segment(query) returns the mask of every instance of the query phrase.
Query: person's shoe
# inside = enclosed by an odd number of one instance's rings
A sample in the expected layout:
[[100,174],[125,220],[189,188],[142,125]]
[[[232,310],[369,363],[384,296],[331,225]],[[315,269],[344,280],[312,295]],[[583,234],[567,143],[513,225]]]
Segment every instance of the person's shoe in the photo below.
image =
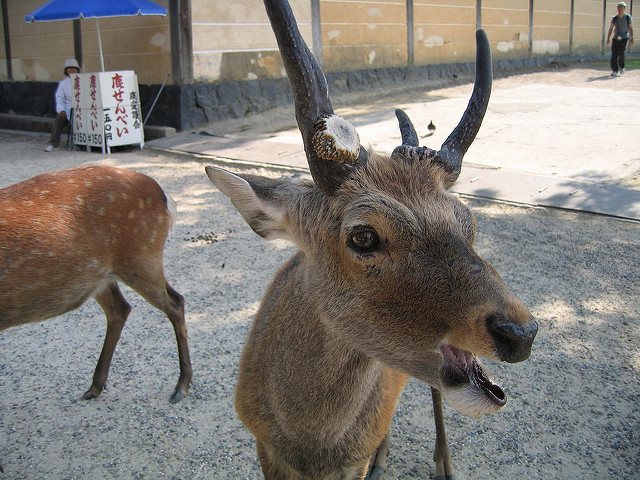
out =
[[614,71],[613,71],[610,76],[613,77],[617,77],[618,75],[618,73]]
[[626,71],[625,67],[624,69],[623,67],[620,72],[622,74],[624,74]]
[[52,152],[58,150],[58,148],[57,148],[52,145],[48,145],[44,150],[46,152]]

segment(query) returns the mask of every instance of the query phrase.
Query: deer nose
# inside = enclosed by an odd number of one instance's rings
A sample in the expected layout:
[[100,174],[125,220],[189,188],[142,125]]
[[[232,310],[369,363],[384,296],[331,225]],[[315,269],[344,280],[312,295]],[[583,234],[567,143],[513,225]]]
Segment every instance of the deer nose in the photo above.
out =
[[502,360],[511,363],[519,362],[527,359],[530,355],[531,347],[538,330],[538,325],[533,319],[525,325],[517,324],[498,314],[492,314],[487,319],[487,329],[493,338],[498,357]]

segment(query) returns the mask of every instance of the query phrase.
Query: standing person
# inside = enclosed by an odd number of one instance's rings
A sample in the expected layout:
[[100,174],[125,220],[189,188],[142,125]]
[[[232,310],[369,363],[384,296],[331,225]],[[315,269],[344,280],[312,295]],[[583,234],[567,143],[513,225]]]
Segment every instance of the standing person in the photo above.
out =
[[632,17],[625,13],[626,9],[626,4],[620,1],[617,5],[617,15],[613,17],[607,36],[607,44],[609,46],[612,32],[614,32],[613,37],[613,41],[611,44],[611,58],[610,63],[613,77],[625,72],[625,64],[624,53],[629,39],[632,46],[634,43],[634,37],[632,25]]
[[50,143],[44,150],[50,152],[57,150],[60,145],[60,139],[63,129],[68,125],[71,120],[71,110],[72,102],[70,74],[76,73],[80,73],[80,67],[76,59],[70,58],[65,61],[64,70],[65,78],[59,82],[55,95],[57,116],[54,120],[50,139]]

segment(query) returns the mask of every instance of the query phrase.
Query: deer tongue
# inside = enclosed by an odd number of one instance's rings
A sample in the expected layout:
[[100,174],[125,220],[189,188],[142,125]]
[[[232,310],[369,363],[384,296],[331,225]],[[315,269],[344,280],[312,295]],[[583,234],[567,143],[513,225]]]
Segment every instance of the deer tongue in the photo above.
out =
[[500,406],[506,405],[506,395],[500,386],[491,381],[482,365],[477,358],[475,354],[449,344],[445,344],[440,348],[444,358],[443,375],[443,379],[448,383],[452,385],[459,385],[470,383],[480,389],[491,401]]
[[487,376],[485,371],[477,360],[473,365],[473,372],[474,378],[478,385],[491,400],[498,405],[503,406],[506,404],[506,395],[501,387],[491,381]]

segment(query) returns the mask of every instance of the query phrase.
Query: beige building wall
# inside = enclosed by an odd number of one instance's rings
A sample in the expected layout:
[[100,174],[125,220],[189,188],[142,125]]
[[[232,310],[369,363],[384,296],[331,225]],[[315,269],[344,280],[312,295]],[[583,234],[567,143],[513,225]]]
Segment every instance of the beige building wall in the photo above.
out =
[[414,65],[424,65],[436,63],[452,63],[472,61],[475,57],[476,5],[476,0],[454,0],[446,2],[437,2],[421,0],[414,0]]
[[527,58],[529,46],[529,0],[482,0],[482,26],[486,31],[491,43],[494,58],[504,59]]
[[322,0],[321,5],[323,57],[323,66],[326,71],[345,71],[386,67],[406,66],[408,57],[407,38],[407,17],[405,0]]
[[[25,24],[25,16],[43,4],[40,0],[28,0],[16,1],[8,1],[8,15],[11,40],[12,69],[14,81],[59,81],[63,76],[63,65],[65,59],[74,56],[73,26],[71,21],[66,22],[49,22],[38,24]],[[7,71],[5,59],[4,41],[3,43],[2,56],[2,79],[6,79]]]
[[537,0],[534,2],[533,21],[533,34],[532,55],[565,55],[569,54],[570,27],[571,11],[571,0]]
[[[8,0],[8,5],[13,77],[14,81],[59,81],[63,76],[63,67],[65,59],[74,57],[73,20],[26,23],[25,16],[44,4],[44,0]],[[146,16],[111,18],[100,19],[99,24],[106,71],[113,70],[135,70],[140,83],[161,83],[167,73],[171,73],[171,63],[169,21],[168,14],[166,17],[154,16]],[[81,19],[83,63],[83,69],[87,72],[100,71],[100,63],[96,19]],[[7,72],[3,37],[0,64],[0,80],[6,80]],[[168,9],[168,0],[155,0],[159,4]]]
[[[578,54],[582,54],[597,51],[600,47],[602,43],[602,27],[603,19],[602,17],[603,5],[601,0],[575,0],[573,43],[573,53]],[[618,2],[610,2],[613,8]]]
[[[191,0],[194,82],[203,82],[281,77],[284,73],[272,31],[261,0]],[[481,26],[487,31],[495,59],[528,58],[530,45],[533,56],[601,53],[603,32],[616,12],[616,0],[606,0],[606,18],[602,19],[604,0],[574,0],[573,47],[570,52],[571,0],[533,0],[533,38],[529,38],[529,0],[481,0]],[[406,0],[320,0],[322,52],[324,69],[329,72],[406,66],[409,61]],[[64,59],[74,56],[73,21],[25,23],[25,16],[43,4],[44,0],[7,0],[11,40],[13,79],[17,81],[59,81]],[[473,61],[475,55],[475,40],[477,0],[450,0],[446,1],[413,0],[413,55],[415,65]],[[171,70],[171,41],[168,17],[111,18],[99,20],[106,70],[131,69],[137,73],[140,83],[159,84]],[[96,19],[81,19],[84,71],[99,71]],[[304,38],[313,49],[311,0],[290,0]],[[0,80],[7,80],[3,33],[0,29]],[[155,0],[168,10],[170,0]]]
[[[277,45],[262,2],[258,0],[191,0],[194,80],[198,82],[216,80],[245,80],[259,78],[281,77],[285,75],[277,49]],[[309,0],[289,0],[302,34],[308,44],[312,46],[311,17],[311,5]]]
[[[171,74],[171,42],[169,26],[169,16],[162,17],[158,16],[146,16],[111,18],[100,19],[99,23],[105,67],[105,71],[116,70],[133,70],[137,73],[139,83],[148,84],[161,83],[167,74]],[[100,71],[99,52],[97,42],[97,31],[95,19],[82,20],[83,58],[86,71]],[[155,0],[157,3],[168,9],[168,1]]]

